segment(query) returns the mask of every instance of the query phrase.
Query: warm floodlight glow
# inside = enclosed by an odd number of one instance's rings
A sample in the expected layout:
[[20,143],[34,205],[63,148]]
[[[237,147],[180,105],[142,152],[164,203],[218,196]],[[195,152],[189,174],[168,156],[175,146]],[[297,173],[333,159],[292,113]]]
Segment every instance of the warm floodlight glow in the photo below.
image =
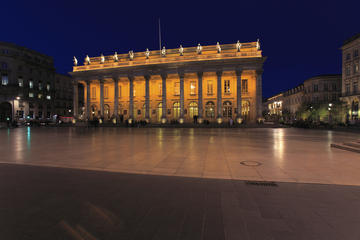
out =
[[116,118],[113,118],[112,120],[113,124],[116,124],[117,120],[116,122]]
[[239,118],[236,119],[237,123],[240,124],[243,122],[243,119],[239,117]]
[[165,124],[167,120],[165,119],[167,118],[162,118],[161,121],[162,124]]
[[222,123],[222,118],[220,117],[218,118],[217,119],[217,123],[220,124]]
[[183,124],[184,123],[184,119],[182,118],[180,118],[179,121],[180,124]]

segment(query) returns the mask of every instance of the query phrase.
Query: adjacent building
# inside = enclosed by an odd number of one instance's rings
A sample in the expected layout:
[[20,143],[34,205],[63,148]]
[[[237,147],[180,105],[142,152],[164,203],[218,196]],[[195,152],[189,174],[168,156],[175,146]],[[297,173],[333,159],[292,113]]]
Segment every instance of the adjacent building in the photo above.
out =
[[341,48],[342,52],[342,100],[346,103],[348,111],[347,114],[347,120],[359,120],[359,111],[360,93],[359,89],[360,77],[360,69],[359,71],[360,59],[359,55],[360,47],[360,33],[346,40]]
[[[1,79],[0,92],[0,121],[5,121],[31,119],[49,119],[57,112],[56,107],[57,100],[55,100],[57,94],[62,91],[69,92],[69,86],[59,88],[55,80],[56,76],[54,65],[53,58],[30,49],[10,43],[0,42],[0,75]],[[73,95],[68,93],[66,97],[71,102],[67,101],[68,109],[72,104],[71,100]]]
[[[101,118],[105,120],[119,120],[157,122],[165,123],[171,121],[187,122],[207,120],[221,122],[233,119],[239,122],[243,120],[254,122],[262,117],[262,80],[263,64],[266,58],[262,56],[259,42],[238,43],[232,44],[201,46],[184,48],[181,46],[177,49],[165,49],[165,47],[160,51],[148,51],[135,53],[131,51],[127,54],[115,54],[110,56],[86,57],[84,65],[78,66],[76,58],[72,74],[74,81],[74,117],[82,119]],[[78,83],[84,86],[84,112],[79,106]]]
[[[328,121],[331,114],[335,117],[335,105],[340,106],[339,100],[341,95],[341,74],[328,74],[324,75],[318,75],[305,80],[304,83],[268,99],[267,110],[267,114],[272,115],[283,116],[285,120],[293,120],[311,117],[315,120],[320,121]],[[336,120],[338,120],[342,117],[337,116]],[[307,115],[303,113],[307,111]]]

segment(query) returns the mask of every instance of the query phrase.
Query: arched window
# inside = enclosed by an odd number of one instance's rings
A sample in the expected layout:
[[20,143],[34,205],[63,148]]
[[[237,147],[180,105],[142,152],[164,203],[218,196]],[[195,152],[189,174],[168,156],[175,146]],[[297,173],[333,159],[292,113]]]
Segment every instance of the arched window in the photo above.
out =
[[191,102],[189,105],[189,116],[192,120],[194,117],[194,116],[198,116],[198,104],[195,102]]
[[96,105],[92,105],[91,108],[91,115],[94,116],[92,117],[97,116],[97,114],[98,114]]
[[104,107],[104,118],[106,119],[110,119],[110,114],[111,116],[110,110],[110,106],[107,104],[105,104]]
[[158,122],[161,122],[162,112],[162,103],[160,102],[157,107],[157,118]]
[[173,105],[173,115],[174,119],[179,119],[180,117],[180,104],[179,102],[175,102]]
[[242,116],[244,119],[248,119],[249,118],[250,110],[250,105],[249,101],[245,101],[247,100],[243,101],[242,102],[242,107],[241,112],[242,110]]
[[206,118],[210,118],[211,119],[215,118],[215,106],[214,102],[210,101],[206,103],[205,108],[205,114]]
[[226,118],[232,118],[232,105],[230,101],[227,101],[223,103],[223,117]]
[[143,104],[142,111],[142,118],[145,119],[146,117],[146,104]]

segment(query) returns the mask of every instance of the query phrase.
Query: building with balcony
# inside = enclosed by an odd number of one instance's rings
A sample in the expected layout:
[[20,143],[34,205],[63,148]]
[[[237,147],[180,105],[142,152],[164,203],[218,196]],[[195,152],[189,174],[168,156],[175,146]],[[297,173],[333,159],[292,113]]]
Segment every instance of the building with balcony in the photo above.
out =
[[280,93],[265,100],[263,108],[265,110],[267,115],[269,115],[268,118],[269,119],[274,119],[278,118],[282,116],[283,102],[284,98],[283,93]]
[[360,77],[360,69],[359,71],[360,59],[359,53],[360,49],[360,33],[346,40],[343,44],[341,48],[342,52],[342,95],[341,99],[346,103],[348,111],[347,114],[347,119],[352,120],[359,120],[359,111],[360,93],[359,89]]
[[[181,46],[177,49],[165,49],[154,51],[148,51],[135,53],[131,51],[127,54],[117,54],[105,56],[86,58],[82,66],[75,65],[71,74],[74,80],[74,116],[83,119],[102,118],[106,121],[110,119],[135,121],[160,122],[164,123],[171,121],[187,122],[208,120],[221,122],[233,119],[255,122],[262,115],[262,80],[263,64],[266,58],[262,56],[259,42],[239,43],[232,44],[201,46],[184,48]],[[79,98],[77,94],[78,82],[84,86],[85,97],[84,113],[78,105]]]

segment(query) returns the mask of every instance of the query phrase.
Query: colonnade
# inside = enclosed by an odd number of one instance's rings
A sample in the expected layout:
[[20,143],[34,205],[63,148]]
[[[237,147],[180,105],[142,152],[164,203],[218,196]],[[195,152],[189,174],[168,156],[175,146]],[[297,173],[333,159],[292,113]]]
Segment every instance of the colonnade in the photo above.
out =
[[[256,119],[261,118],[262,112],[262,70],[256,70]],[[237,113],[236,118],[242,120],[242,98],[241,81],[242,69],[235,69],[236,77],[236,101]],[[216,118],[221,122],[222,116],[222,93],[223,89],[222,84],[222,79],[223,71],[216,71],[217,81],[217,91],[216,95],[217,101]],[[198,97],[198,118],[200,121],[203,117],[203,89],[202,85],[203,79],[203,71],[197,72],[198,82],[197,91]],[[150,119],[150,84],[151,74],[145,74],[143,75],[145,82],[145,118],[148,122]],[[134,119],[134,82],[134,75],[129,75],[127,76],[129,83],[129,120]],[[166,122],[166,106],[167,97],[166,99],[167,73],[164,72],[160,74],[162,82],[162,123]],[[180,121],[184,121],[184,81],[185,73],[180,71],[178,74],[180,82]],[[114,90],[114,117],[118,120],[119,90],[119,76],[113,76]],[[90,79],[85,80],[86,86],[86,93],[85,118],[89,120],[90,114]],[[104,115],[104,78],[97,78],[100,84],[100,112],[102,118]],[[78,80],[74,79],[74,117],[78,118]]]

